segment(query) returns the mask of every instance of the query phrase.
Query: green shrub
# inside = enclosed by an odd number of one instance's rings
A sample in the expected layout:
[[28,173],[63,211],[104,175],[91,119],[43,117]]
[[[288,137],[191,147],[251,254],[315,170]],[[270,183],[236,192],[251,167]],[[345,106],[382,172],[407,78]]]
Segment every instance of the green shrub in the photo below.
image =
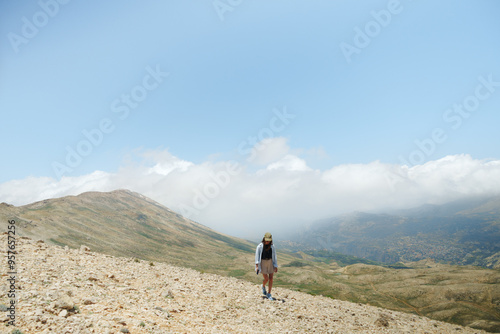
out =
[[283,267],[303,267],[308,266],[308,264],[300,261],[293,261],[289,263],[284,265]]

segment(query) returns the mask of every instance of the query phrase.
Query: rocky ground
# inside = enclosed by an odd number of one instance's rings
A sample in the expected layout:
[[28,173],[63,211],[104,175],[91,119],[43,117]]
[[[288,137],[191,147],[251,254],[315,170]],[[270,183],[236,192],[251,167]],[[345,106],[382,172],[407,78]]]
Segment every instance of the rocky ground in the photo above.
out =
[[[4,260],[1,267],[1,283],[0,314],[5,325],[0,325],[0,333],[12,333],[16,328],[23,333],[240,333],[352,333],[487,333],[482,331],[441,322],[414,315],[297,292],[277,287],[273,288],[273,295],[283,300],[273,301],[262,298],[259,286],[246,281],[204,273],[163,263],[141,261],[131,258],[119,258],[92,252],[83,245],[79,250],[47,245],[42,241],[21,238],[16,240],[16,277],[15,292],[17,301],[16,318],[16,327],[7,326],[10,305],[8,263]],[[0,240],[4,259],[6,258],[7,234],[2,234]]]

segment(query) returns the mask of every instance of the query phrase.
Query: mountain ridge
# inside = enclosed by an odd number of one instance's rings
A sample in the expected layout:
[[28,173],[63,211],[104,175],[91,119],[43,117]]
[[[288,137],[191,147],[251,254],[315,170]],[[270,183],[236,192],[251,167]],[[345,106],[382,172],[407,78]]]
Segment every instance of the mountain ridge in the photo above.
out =
[[[7,219],[14,219],[18,222],[20,235],[43,240],[49,243],[78,249],[82,243],[100,252],[116,256],[129,256],[147,260],[161,261],[165,257],[175,263],[199,268],[204,266],[215,268],[229,256],[242,258],[248,252],[254,252],[254,246],[251,242],[217,232],[203,225],[187,219],[155,201],[137,193],[127,190],[117,190],[110,192],[88,192],[75,196],[68,196],[52,199],[48,199],[17,207],[13,206],[0,206],[0,216],[7,217],[0,221],[0,225],[7,225]],[[193,262],[203,254],[207,262],[202,264]],[[174,250],[182,249],[182,254]]]

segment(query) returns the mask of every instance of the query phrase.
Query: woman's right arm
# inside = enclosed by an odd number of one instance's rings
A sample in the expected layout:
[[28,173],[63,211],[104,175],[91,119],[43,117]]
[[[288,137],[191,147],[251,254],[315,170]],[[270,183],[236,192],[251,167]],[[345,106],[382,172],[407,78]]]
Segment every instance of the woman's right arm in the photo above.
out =
[[261,244],[259,244],[256,249],[255,259],[255,263],[257,266],[259,262],[260,264],[261,256]]

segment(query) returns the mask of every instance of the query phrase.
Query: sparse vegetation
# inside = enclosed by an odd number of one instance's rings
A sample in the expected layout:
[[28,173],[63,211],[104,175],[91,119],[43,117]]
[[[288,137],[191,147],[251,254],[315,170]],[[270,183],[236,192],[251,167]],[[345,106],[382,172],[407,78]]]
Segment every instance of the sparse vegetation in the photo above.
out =
[[229,276],[236,277],[242,277],[246,275],[248,271],[240,269],[236,269],[238,270],[233,270],[229,272]]
[[53,238],[48,239],[54,244],[59,246],[64,247],[66,244],[60,241]]
[[310,265],[302,261],[293,261],[287,264],[283,265],[283,267],[304,267]]
[[311,250],[309,251],[303,252],[314,257],[314,260],[317,261],[328,263],[335,261],[339,266],[343,267],[349,265],[360,263],[374,265],[384,265],[383,263],[354,256],[327,250]]

